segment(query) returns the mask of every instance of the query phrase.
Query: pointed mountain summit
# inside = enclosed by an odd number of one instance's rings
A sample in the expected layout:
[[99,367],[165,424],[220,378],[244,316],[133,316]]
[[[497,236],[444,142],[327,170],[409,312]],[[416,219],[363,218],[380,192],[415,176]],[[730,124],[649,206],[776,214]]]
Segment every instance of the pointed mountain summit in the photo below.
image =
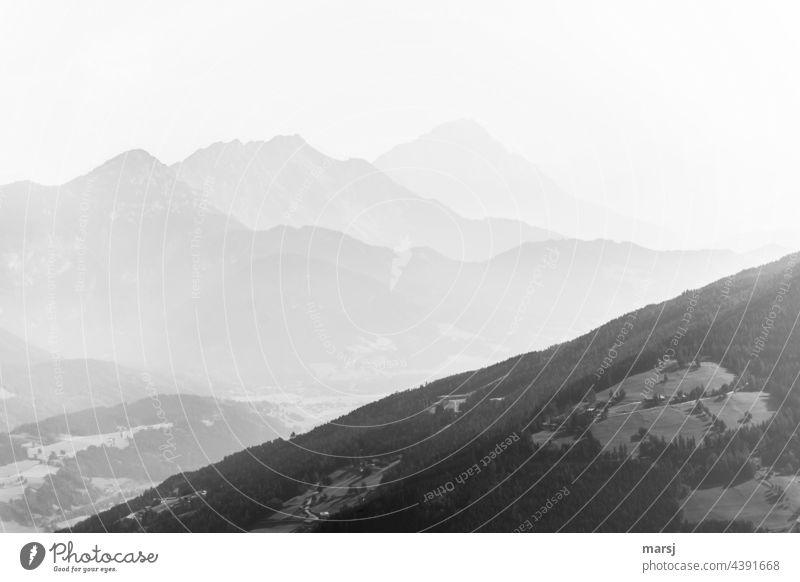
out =
[[489,143],[493,143],[505,149],[500,142],[494,140],[488,131],[481,125],[472,119],[464,118],[443,123],[435,127],[422,137],[424,138],[445,140],[466,145],[470,144],[479,146],[483,146]]
[[108,160],[92,171],[107,170],[118,170],[124,166],[139,167],[144,165],[159,166],[164,166],[164,164],[154,156],[145,150],[140,148],[136,148],[121,153]]
[[421,195],[437,200],[463,215],[475,218],[490,216],[519,220],[533,226],[574,238],[593,239],[631,240],[631,233],[642,235],[637,240],[652,240],[659,229],[615,214],[602,207],[573,198],[535,164],[505,147],[476,122],[468,120],[457,120],[440,125],[415,140],[396,146],[376,159],[375,164],[396,182]]
[[182,183],[178,182],[174,172],[153,155],[142,149],[134,149],[122,153],[108,160],[88,173],[72,180],[60,188],[62,193],[72,197],[78,197],[95,208],[101,207],[110,212],[113,207],[125,206],[136,211],[154,205],[163,208],[167,198],[171,201],[170,205],[173,211],[184,205],[192,206],[199,197]]

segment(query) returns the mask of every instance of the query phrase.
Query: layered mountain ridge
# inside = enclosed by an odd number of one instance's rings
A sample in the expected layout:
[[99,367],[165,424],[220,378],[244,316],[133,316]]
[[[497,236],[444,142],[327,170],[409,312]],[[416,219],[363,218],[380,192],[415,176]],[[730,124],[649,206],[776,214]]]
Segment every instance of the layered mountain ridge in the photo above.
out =
[[[254,397],[285,390],[309,395],[335,392],[379,394],[563,340],[620,313],[763,261],[766,257],[718,251],[664,252],[604,240],[580,241],[508,218],[465,219],[440,201],[422,198],[364,160],[337,161],[312,148],[298,136],[283,136],[264,142],[216,143],[169,167],[141,149],[120,154],[87,174],[55,188],[22,182],[0,187],[3,211],[0,217],[0,325],[60,360],[105,361],[187,379],[184,385],[230,397]],[[489,141],[500,156],[505,151],[481,130],[473,130],[468,139]]]

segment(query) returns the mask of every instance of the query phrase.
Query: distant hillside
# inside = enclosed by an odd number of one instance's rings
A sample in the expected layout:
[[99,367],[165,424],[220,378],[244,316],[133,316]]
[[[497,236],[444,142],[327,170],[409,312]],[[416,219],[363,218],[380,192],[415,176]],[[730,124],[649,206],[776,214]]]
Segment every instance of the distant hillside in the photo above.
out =
[[225,256],[207,267],[200,282],[201,297],[172,308],[168,325],[170,353],[175,363],[201,360],[220,377],[235,377],[250,385],[312,385],[374,394],[387,392],[559,342],[594,328],[609,318],[750,266],[750,257],[724,251],[662,252],[624,243],[567,240],[528,243],[482,262],[458,262],[423,246],[397,251],[366,244],[341,233],[319,228],[277,228],[255,234],[237,232],[226,239]]
[[0,434],[0,518],[5,532],[33,526],[45,531],[55,529],[57,523],[87,516],[101,507],[108,507],[151,486],[177,471],[189,471],[216,461],[242,448],[289,435],[282,408],[269,403],[240,403],[190,395],[177,396],[154,393],[143,399],[123,405],[93,408],[69,414],[62,414],[17,427],[9,434]]
[[86,359],[58,359],[33,348],[31,353],[41,355],[29,363],[23,357],[2,369],[0,399],[4,411],[0,418],[0,431],[7,431],[20,424],[45,419],[54,415],[74,412],[97,407],[113,406],[125,402],[131,402],[159,393],[204,393],[209,391],[206,386],[190,378],[171,377],[165,374],[144,371],[106,361]]

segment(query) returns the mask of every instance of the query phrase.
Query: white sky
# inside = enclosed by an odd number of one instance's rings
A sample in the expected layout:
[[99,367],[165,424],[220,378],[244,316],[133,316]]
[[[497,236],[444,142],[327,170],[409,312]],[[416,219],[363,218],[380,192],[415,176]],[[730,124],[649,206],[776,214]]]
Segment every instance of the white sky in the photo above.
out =
[[[273,2],[265,8],[256,3],[137,2],[2,2],[0,16],[0,182],[29,178],[55,184],[84,172],[124,150],[141,146],[169,164],[216,140],[265,139],[280,133],[300,133],[312,144],[333,155],[373,158],[395,143],[415,137],[440,122],[463,117],[476,119],[507,146],[533,160],[574,195],[601,201],[620,212],[654,221],[661,217],[678,225],[687,236],[674,247],[705,246],[724,240],[740,240],[742,232],[792,227],[800,179],[800,95],[798,15],[790,4],[715,2],[439,2]],[[792,231],[782,243],[800,243]]]

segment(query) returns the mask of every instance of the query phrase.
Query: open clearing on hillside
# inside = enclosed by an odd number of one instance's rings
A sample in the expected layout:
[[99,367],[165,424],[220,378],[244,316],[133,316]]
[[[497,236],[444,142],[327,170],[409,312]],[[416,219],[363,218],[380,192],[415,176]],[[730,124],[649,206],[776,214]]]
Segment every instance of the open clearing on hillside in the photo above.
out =
[[[619,390],[625,390],[625,397],[609,406],[607,416],[603,418],[595,413],[590,429],[593,436],[608,449],[624,446],[633,453],[641,440],[640,435],[643,429],[647,435],[662,438],[668,442],[679,435],[685,438],[693,438],[698,445],[711,431],[713,420],[709,414],[693,412],[695,401],[691,400],[669,405],[669,400],[682,392],[686,394],[699,387],[709,394],[726,384],[733,385],[735,376],[714,362],[703,362],[699,367],[692,369],[685,367],[667,372],[666,381],[659,383],[652,393],[664,395],[665,401],[654,405],[644,403],[647,393],[645,380],[653,374],[649,371],[633,375],[613,386],[596,394],[597,402],[605,402]],[[745,415],[749,412],[751,416],[749,422],[755,424],[768,420],[773,414],[769,407],[769,395],[747,391],[719,395],[702,397],[702,404],[729,428],[735,428],[745,421]],[[541,443],[546,442],[558,446],[573,442],[575,435],[549,431],[542,431],[534,435],[534,441]]]
[[[598,394],[598,400],[606,400],[619,388],[625,389],[626,397],[608,409],[608,417],[602,420],[596,418],[591,426],[592,433],[607,449],[623,445],[632,453],[638,446],[642,429],[650,436],[664,439],[668,442],[677,435],[694,439],[697,445],[712,432],[713,415],[729,429],[735,429],[744,423],[759,424],[769,420],[774,413],[768,394],[756,392],[740,392],[703,396],[700,401],[710,414],[695,411],[695,400],[672,404],[666,403],[680,391],[687,394],[700,385],[708,395],[725,384],[733,385],[734,376],[716,364],[705,362],[696,370],[678,369],[667,373],[667,381],[656,387],[665,398],[665,402],[647,408],[642,398],[647,394],[644,381],[650,373],[638,374],[613,387]],[[770,530],[786,531],[794,526],[800,514],[800,485],[791,477],[766,477],[762,469],[756,478],[732,487],[716,487],[693,490],[684,501],[684,517],[690,524],[711,518],[725,521],[742,520]]]
[[679,406],[662,406],[630,413],[610,414],[606,420],[597,422],[591,426],[591,433],[607,448],[615,448],[621,445],[627,447],[629,451],[639,444],[637,434],[641,427],[645,429],[649,435],[669,441],[679,434],[688,438],[694,438],[699,442],[711,425],[710,419],[702,419],[688,413],[694,403],[687,403]]
[[704,520],[713,520],[730,521],[734,519],[750,522],[754,526],[774,531],[788,531],[796,524],[800,515],[800,484],[797,478],[792,476],[774,476],[766,479],[760,476],[733,487],[717,487],[694,490],[684,501],[684,518],[689,522],[695,524]]
[[297,531],[305,526],[363,500],[368,491],[378,486],[381,482],[385,473],[401,461],[397,460],[384,466],[369,465],[373,469],[367,476],[352,468],[336,470],[329,475],[330,485],[311,487],[304,492],[284,502],[277,511],[256,525],[251,531],[261,533],[284,533]]
[[[685,368],[667,372],[667,381],[657,385],[656,392],[661,393],[669,400],[681,389],[686,394],[700,385],[709,393],[720,388],[723,384],[730,384],[736,379],[734,375],[715,363],[709,362],[702,362],[699,368],[692,370]],[[607,400],[611,394],[621,389],[625,391],[626,395],[625,399],[619,402],[616,406],[638,404],[646,394],[646,379],[652,376],[652,370],[630,376],[621,382],[607,389],[597,393],[597,400]]]
[[28,449],[28,456],[46,462],[52,454],[58,457],[74,457],[79,452],[92,447],[112,447],[123,449],[128,446],[136,433],[146,430],[158,430],[171,428],[173,423],[160,423],[149,425],[143,425],[107,433],[84,435],[60,435],[58,441],[45,445],[35,445]]
[[[733,385],[735,376],[714,362],[703,362],[693,369],[689,367],[669,369],[653,390],[647,391],[646,379],[654,377],[652,371],[632,375],[616,385],[597,393],[597,401],[606,401],[620,390],[625,390],[625,397],[608,408],[608,417],[602,420],[596,418],[591,427],[591,433],[607,448],[615,448],[623,444],[631,452],[641,440],[639,436],[642,429],[649,435],[669,441],[679,435],[686,438],[692,438],[699,444],[710,431],[713,421],[709,415],[692,413],[695,404],[693,400],[675,404],[667,403],[680,392],[687,394],[699,387],[709,394],[726,384]],[[769,418],[771,414],[767,408],[767,395],[739,392],[720,396],[706,396],[702,398],[703,404],[731,428],[735,428],[748,410],[753,414],[751,422],[756,423]],[[665,398],[665,402],[648,408],[644,401],[649,394],[660,394]]]
[[[693,438],[698,444],[711,432],[712,418],[705,414],[692,414],[694,400],[674,405],[666,405],[626,412],[616,412],[613,406],[607,419],[595,422],[591,428],[592,433],[606,448],[613,448],[624,445],[630,450],[637,445],[640,428],[644,428],[649,435],[669,441],[679,434],[685,438]],[[770,419],[772,413],[768,408],[769,397],[765,394],[750,392],[730,393],[722,397],[707,397],[702,399],[704,406],[726,424],[727,428],[737,428],[749,410],[752,415],[751,423],[757,424]]]
[[703,403],[707,409],[721,420],[725,422],[728,428],[734,428],[748,411],[752,415],[751,424],[759,424],[770,419],[774,413],[770,408],[770,398],[768,394],[755,392],[739,392],[732,394],[728,394],[724,399],[714,398],[703,399]]
[[54,474],[58,471],[58,467],[47,465],[34,460],[22,460],[16,463],[0,466],[0,502],[8,502],[14,499],[21,498],[26,487],[37,487],[42,485],[47,475]]
[[[645,402],[647,395],[645,379],[652,376],[652,371],[635,375],[597,394],[595,403],[578,405],[573,412],[590,416],[590,432],[607,450],[623,446],[635,456],[643,435],[661,438],[668,442],[677,436],[694,439],[698,445],[713,432],[714,417],[722,421],[727,429],[736,429],[746,423],[756,425],[770,420],[775,411],[768,394],[759,392],[732,392],[710,395],[725,384],[733,386],[735,376],[714,363],[705,362],[697,369],[674,369],[667,372],[667,381],[659,383],[649,394],[663,395],[663,400]],[[694,525],[702,520],[747,521],[755,526],[774,531],[788,531],[800,526],[800,480],[790,476],[767,475],[761,468],[755,478],[732,487],[714,487],[693,490],[683,501],[683,518]],[[533,435],[534,442],[559,446],[572,443],[577,435],[561,430],[541,431]],[[699,386],[708,394],[700,397],[705,411],[696,410],[696,399],[691,399],[670,404],[670,400],[680,391],[687,395]],[[604,414],[603,408],[619,388],[625,390],[625,397],[608,406]],[[556,419],[562,423],[566,413]],[[760,460],[754,456],[753,461],[758,466]]]

